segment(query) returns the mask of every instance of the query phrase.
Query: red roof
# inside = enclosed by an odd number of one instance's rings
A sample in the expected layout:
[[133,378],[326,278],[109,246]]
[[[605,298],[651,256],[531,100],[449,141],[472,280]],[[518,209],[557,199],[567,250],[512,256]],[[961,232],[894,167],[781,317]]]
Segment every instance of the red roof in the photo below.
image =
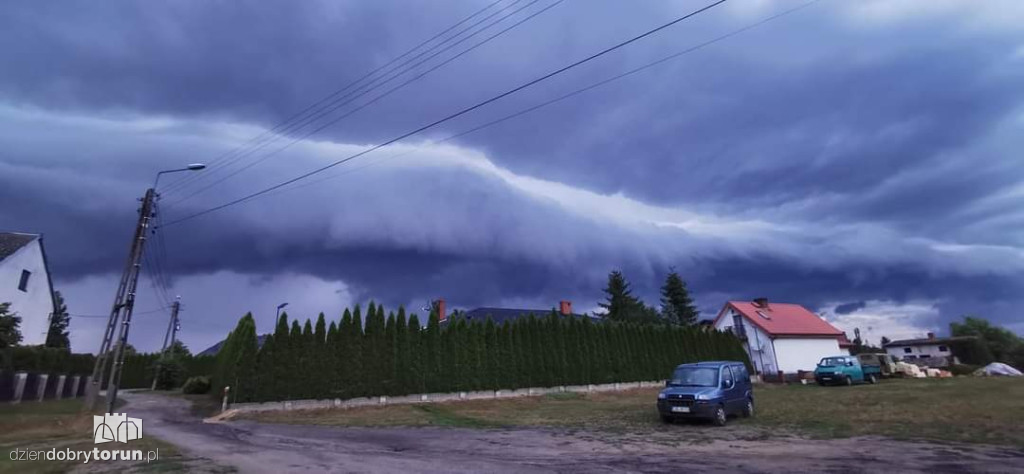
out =
[[844,334],[839,337],[839,347],[842,348],[848,348],[853,346],[853,344],[847,337],[844,332]]
[[715,320],[716,325],[721,317],[725,315],[725,309],[730,307],[744,315],[746,319],[763,330],[770,335],[777,336],[829,336],[838,337],[845,334],[844,333],[801,305],[795,304],[768,302],[766,309],[747,301],[729,301]]

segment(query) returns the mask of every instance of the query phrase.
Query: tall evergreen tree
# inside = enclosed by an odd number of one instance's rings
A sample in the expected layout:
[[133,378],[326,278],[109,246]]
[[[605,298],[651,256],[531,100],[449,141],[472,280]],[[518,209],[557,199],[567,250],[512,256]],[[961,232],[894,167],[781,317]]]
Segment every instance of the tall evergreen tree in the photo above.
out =
[[326,398],[330,388],[329,386],[330,368],[329,360],[326,353],[326,341],[327,333],[325,315],[321,312],[318,316],[316,323],[312,332],[312,341],[308,349],[309,359],[308,364],[312,373],[310,379],[311,392],[310,397],[316,399]]
[[408,346],[409,356],[408,360],[409,386],[410,393],[422,393],[426,392],[426,388],[425,384],[426,374],[425,364],[426,352],[424,348],[424,330],[416,313],[410,315],[408,323]]
[[659,321],[656,311],[649,308],[633,295],[628,282],[620,271],[614,270],[609,275],[607,285],[603,291],[606,295],[606,300],[598,305],[606,311],[600,317],[612,321],[622,322],[655,323]]
[[70,351],[69,333],[68,329],[70,322],[70,316],[64,299],[60,291],[54,291],[54,300],[55,308],[54,313],[50,316],[49,327],[45,343],[46,347],[66,349]]
[[433,309],[429,315],[427,328],[423,334],[422,345],[424,356],[424,370],[426,391],[433,392],[439,391],[442,385],[441,374],[441,365],[442,349],[439,319],[438,313]]
[[689,326],[696,324],[699,316],[699,312],[693,302],[685,282],[673,268],[666,278],[665,284],[661,288],[661,311],[663,319],[670,324]]

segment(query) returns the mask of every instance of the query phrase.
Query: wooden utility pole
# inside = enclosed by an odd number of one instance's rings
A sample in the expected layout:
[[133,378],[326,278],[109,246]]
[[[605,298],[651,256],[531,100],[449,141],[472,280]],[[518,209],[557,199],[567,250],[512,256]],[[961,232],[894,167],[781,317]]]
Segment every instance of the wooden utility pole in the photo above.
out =
[[[176,333],[180,327],[178,323],[178,314],[180,307],[180,301],[177,300],[172,303],[171,314],[168,327],[160,354],[161,359],[171,347],[172,348],[176,339]],[[158,360],[151,389],[156,391],[157,381],[160,371],[160,365]],[[170,340],[170,344],[168,344],[168,340]]]
[[[143,197],[138,220],[129,254],[108,320],[103,341],[96,359],[90,385],[87,394],[86,406],[91,410],[95,408],[102,381],[109,365],[109,378],[107,388],[107,413],[113,413],[124,359],[124,351],[126,344],[135,300],[137,284],[141,267],[141,261],[156,197],[155,188],[149,188]],[[114,341],[115,331],[118,335],[116,345]]]

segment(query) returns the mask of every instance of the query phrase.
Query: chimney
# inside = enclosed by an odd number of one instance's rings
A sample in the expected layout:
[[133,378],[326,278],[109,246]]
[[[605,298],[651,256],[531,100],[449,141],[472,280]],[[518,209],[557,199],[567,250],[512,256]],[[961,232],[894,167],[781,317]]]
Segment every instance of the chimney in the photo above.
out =
[[572,305],[571,301],[562,300],[564,301],[560,301],[560,313],[567,316],[572,314]]
[[765,297],[761,297],[753,299],[753,304],[758,307],[767,309],[768,307],[768,299]]
[[442,298],[435,301],[435,309],[438,311],[439,321],[446,321],[446,307],[445,300]]
[[935,333],[933,332],[928,332],[927,334],[927,338],[930,339],[935,339]]

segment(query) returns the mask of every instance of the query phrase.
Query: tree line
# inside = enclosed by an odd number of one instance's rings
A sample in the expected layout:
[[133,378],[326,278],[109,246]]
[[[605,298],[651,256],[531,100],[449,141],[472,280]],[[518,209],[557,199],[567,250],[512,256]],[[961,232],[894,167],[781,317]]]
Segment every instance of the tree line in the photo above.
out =
[[665,324],[683,326],[691,326],[697,323],[699,314],[685,282],[674,269],[670,269],[660,292],[660,308],[646,305],[640,298],[633,295],[629,283],[621,271],[615,270],[609,273],[607,284],[603,291],[607,298],[598,304],[604,311],[599,316],[608,320],[641,324]]
[[241,318],[218,352],[212,380],[215,395],[229,385],[232,400],[240,402],[306,399],[345,399],[354,397],[609,383],[663,379],[679,363],[719,359],[749,361],[738,340],[730,334],[689,327],[593,321],[588,317],[564,317],[553,311],[545,316],[529,315],[498,325],[489,319],[482,321],[456,318],[442,324],[436,311],[431,313],[425,328],[415,314],[407,316],[403,308],[393,313],[371,302],[364,317],[360,306],[344,311],[340,321],[328,323],[322,313],[314,322],[308,319],[302,324],[282,313],[273,332],[259,348],[255,323],[250,313]]

